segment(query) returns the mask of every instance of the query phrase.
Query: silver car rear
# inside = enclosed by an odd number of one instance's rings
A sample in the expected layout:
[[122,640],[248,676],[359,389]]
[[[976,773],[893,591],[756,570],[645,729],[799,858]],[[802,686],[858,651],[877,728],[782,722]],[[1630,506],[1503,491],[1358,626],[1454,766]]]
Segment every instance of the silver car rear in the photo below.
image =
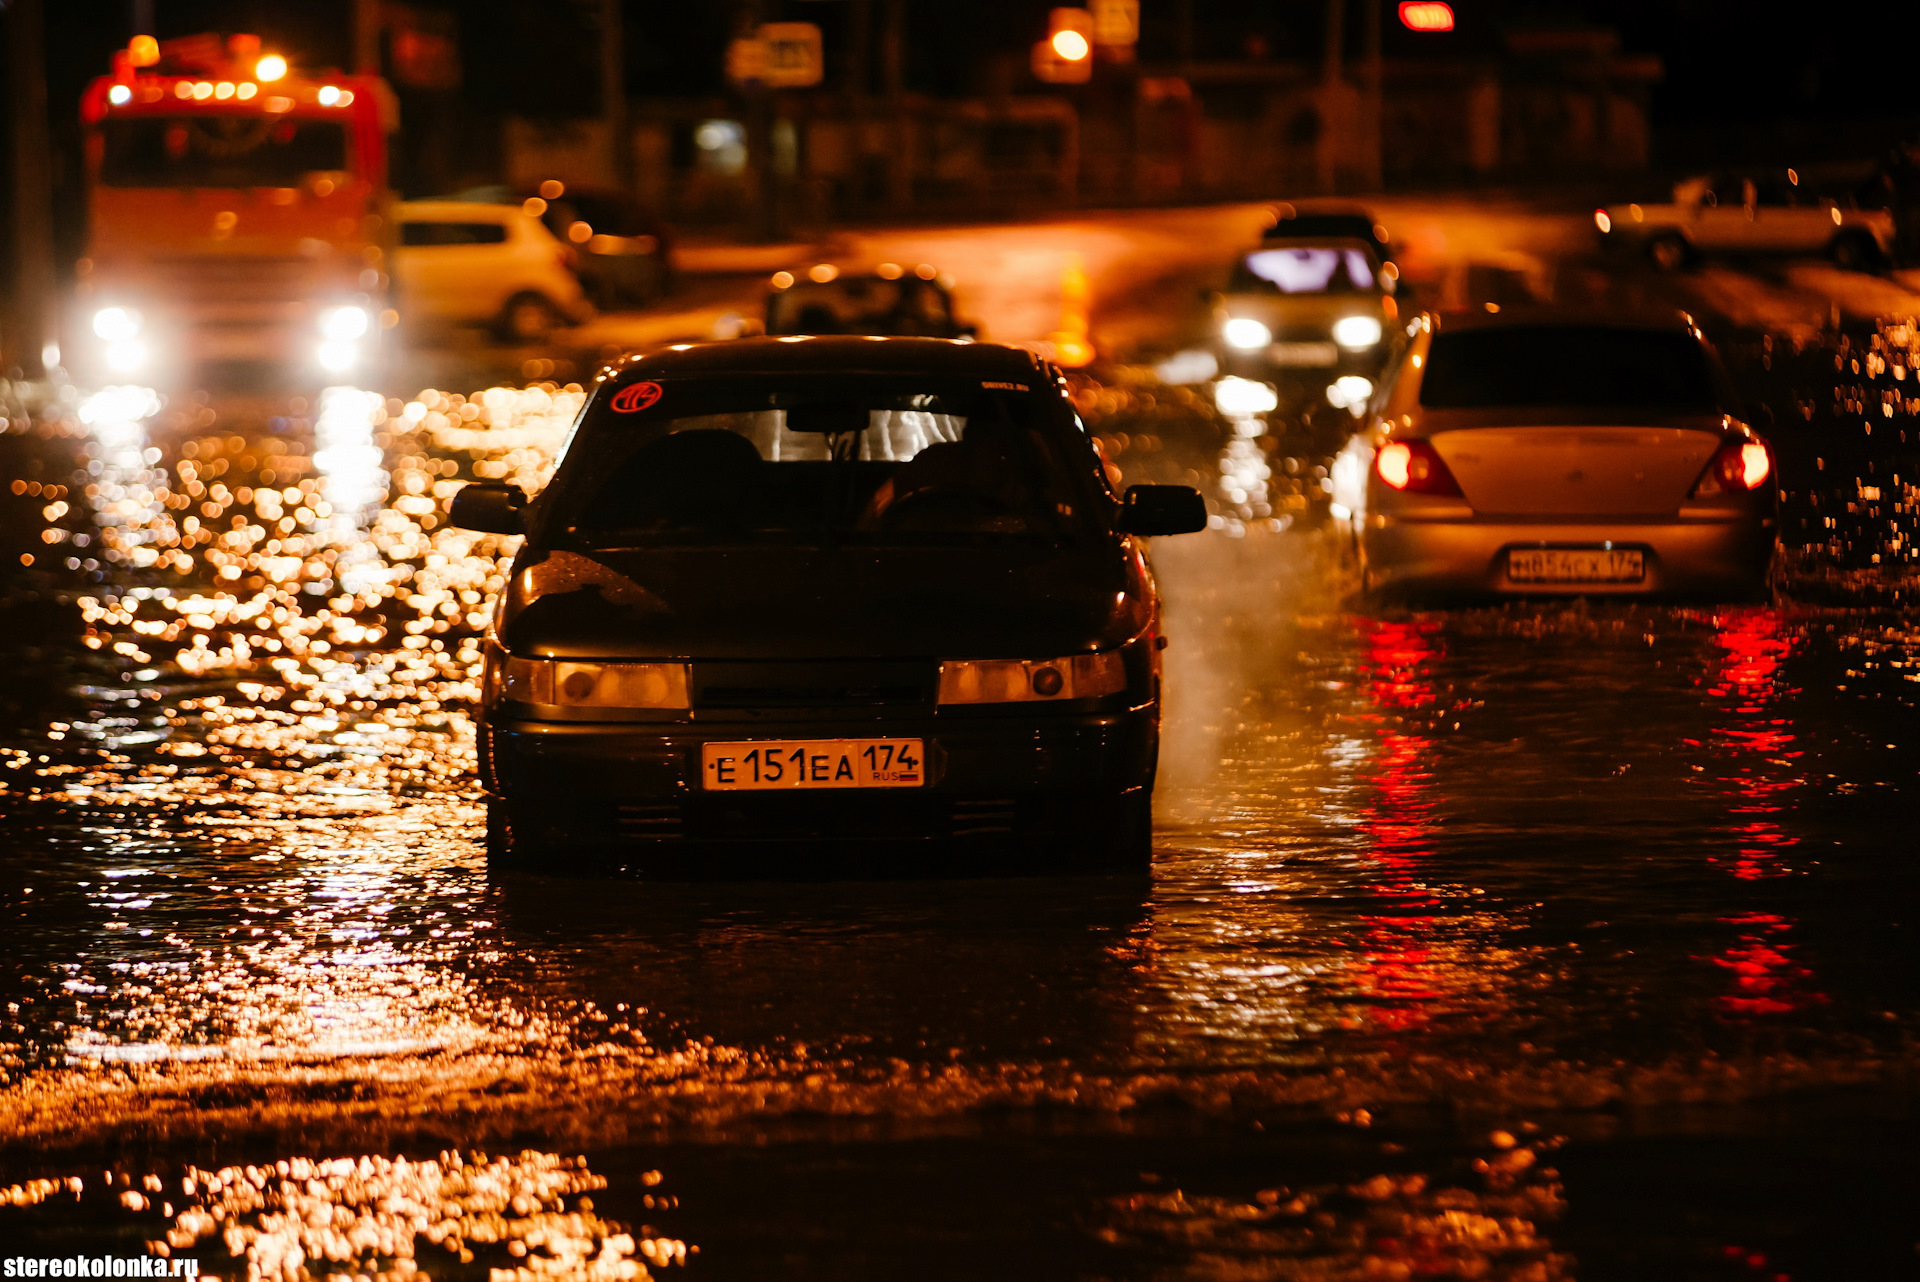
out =
[[1556,311],[1420,320],[1374,416],[1373,454],[1360,521],[1368,582],[1388,592],[1484,594],[1671,594],[1748,597],[1764,589],[1775,544],[1777,494],[1770,452],[1749,427],[1731,414],[1732,396],[1724,375],[1698,332],[1682,320],[1659,323]]

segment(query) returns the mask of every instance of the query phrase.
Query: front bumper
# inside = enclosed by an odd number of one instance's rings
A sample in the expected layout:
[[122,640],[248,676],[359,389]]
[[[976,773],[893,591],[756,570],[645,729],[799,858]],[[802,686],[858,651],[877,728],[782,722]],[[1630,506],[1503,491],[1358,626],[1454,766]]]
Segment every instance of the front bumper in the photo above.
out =
[[[512,809],[516,829],[545,849],[609,845],[657,853],[802,843],[911,845],[984,843],[1043,855],[1051,843],[1099,839],[1118,798],[1150,792],[1159,742],[1156,706],[1117,711],[1044,715],[924,715],[864,719],[833,716],[661,723],[551,722],[496,711],[485,720],[483,782]],[[926,743],[927,783],[917,788],[798,791],[708,791],[702,787],[700,763],[704,743],[764,739],[849,739],[916,736]]]
[[[1472,595],[1745,596],[1765,585],[1776,544],[1776,524],[1773,518],[1744,514],[1736,518],[1663,521],[1535,522],[1494,519],[1416,519],[1379,515],[1370,518],[1361,540],[1370,582],[1376,588],[1392,591]],[[1595,547],[1604,545],[1643,552],[1644,579],[1630,583],[1558,583],[1516,582],[1507,576],[1507,549],[1538,547]]]

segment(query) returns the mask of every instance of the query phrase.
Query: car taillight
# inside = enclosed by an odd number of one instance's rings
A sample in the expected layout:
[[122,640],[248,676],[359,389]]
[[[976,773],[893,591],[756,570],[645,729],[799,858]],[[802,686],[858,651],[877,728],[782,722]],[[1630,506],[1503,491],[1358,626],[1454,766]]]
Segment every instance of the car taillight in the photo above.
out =
[[1692,492],[1695,497],[1720,493],[1741,493],[1757,489],[1766,482],[1772,471],[1771,455],[1763,443],[1751,440],[1737,441],[1726,442],[1712,458]]
[[1381,481],[1393,489],[1405,492],[1440,495],[1461,495],[1461,490],[1448,468],[1429,442],[1421,440],[1387,442],[1376,453],[1374,468]]

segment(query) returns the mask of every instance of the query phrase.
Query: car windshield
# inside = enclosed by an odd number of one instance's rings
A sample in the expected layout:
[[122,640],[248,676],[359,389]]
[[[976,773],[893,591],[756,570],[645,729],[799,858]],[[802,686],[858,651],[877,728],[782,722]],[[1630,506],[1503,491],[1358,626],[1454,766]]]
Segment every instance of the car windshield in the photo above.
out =
[[1091,455],[1076,469],[1073,437],[1048,424],[1044,396],[1017,384],[843,376],[717,378],[630,383],[597,396],[554,481],[544,519],[590,547],[761,542],[926,543],[1074,539],[1092,529]]
[[1264,249],[1247,254],[1236,268],[1230,290],[1239,293],[1324,294],[1373,289],[1377,278],[1375,261],[1367,250],[1336,247],[1287,247]]
[[1518,406],[1616,406],[1653,408],[1686,412],[1718,412],[1720,400],[1715,372],[1704,346],[1685,334],[1593,326],[1548,326],[1443,332],[1434,336],[1421,385],[1420,403],[1431,408],[1484,408]]
[[340,123],[273,115],[208,114],[108,119],[100,126],[103,139],[100,181],[110,187],[295,187],[311,173],[343,171],[348,168],[347,129]]
[[946,336],[951,322],[946,296],[936,284],[913,277],[891,280],[875,276],[852,276],[825,282],[802,280],[770,297],[767,332],[775,334]]

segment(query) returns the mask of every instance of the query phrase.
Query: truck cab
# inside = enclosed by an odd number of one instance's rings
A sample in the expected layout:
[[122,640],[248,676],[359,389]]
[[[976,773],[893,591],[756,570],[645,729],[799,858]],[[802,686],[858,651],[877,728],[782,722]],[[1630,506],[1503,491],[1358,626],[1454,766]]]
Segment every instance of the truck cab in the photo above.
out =
[[157,42],[141,36],[115,56],[113,72],[90,85],[82,100],[89,201],[88,252],[78,265],[78,310],[67,347],[82,375],[106,382],[149,382],[235,365],[265,366],[280,381],[301,384],[361,378],[378,360],[381,333],[397,318],[387,309],[391,228],[386,136],[396,116],[391,93],[379,78],[299,69],[249,35]]

